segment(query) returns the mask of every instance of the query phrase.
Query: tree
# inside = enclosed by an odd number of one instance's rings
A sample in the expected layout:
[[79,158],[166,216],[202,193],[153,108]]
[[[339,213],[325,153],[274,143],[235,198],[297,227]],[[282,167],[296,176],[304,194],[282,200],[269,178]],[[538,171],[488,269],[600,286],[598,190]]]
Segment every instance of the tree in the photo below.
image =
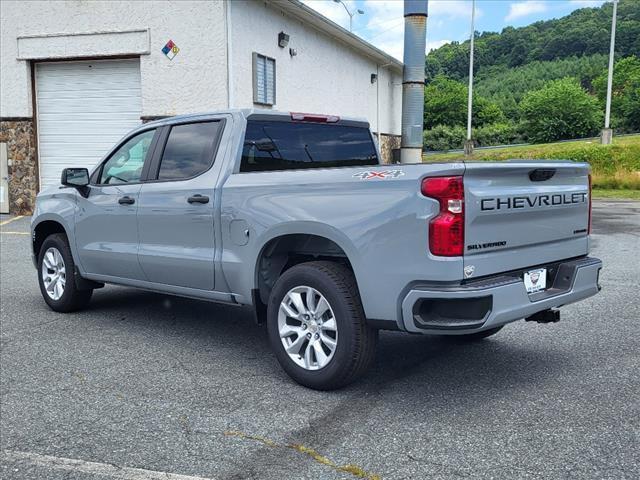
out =
[[602,122],[602,112],[596,98],[588,94],[575,79],[566,78],[558,80],[550,81],[541,89],[532,91],[526,94],[520,105],[524,125],[527,136],[534,142],[540,143],[564,139],[579,138],[597,134]]
[[437,125],[447,125],[451,126],[464,124],[466,120],[466,113],[467,95],[465,86],[459,82],[448,78],[442,75],[438,75],[425,89],[424,106],[424,120],[425,128],[429,129]]
[[[458,126],[466,126],[467,116],[468,86],[439,74],[430,84],[425,87],[424,112],[424,120],[425,128],[430,129],[437,125]],[[478,126],[505,121],[504,114],[497,104],[482,97],[474,96],[472,118],[473,125]]]
[[[616,62],[614,69],[612,89],[612,103],[611,107],[613,127],[621,129],[625,131],[640,131],[640,58],[632,56],[620,60]],[[606,99],[607,79],[607,71],[605,68],[600,75],[593,82],[593,86],[603,106]]]

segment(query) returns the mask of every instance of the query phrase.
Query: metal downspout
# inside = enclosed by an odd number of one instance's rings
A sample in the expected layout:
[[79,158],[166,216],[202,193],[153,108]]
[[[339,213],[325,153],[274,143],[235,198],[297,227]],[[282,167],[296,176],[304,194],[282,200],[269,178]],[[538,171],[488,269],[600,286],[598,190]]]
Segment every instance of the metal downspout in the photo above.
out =
[[428,12],[428,0],[404,0],[404,56],[402,109],[401,144],[401,163],[420,163],[422,159],[423,137],[424,94],[424,77],[426,41],[426,28]]
[[380,152],[382,148],[381,143],[381,138],[380,117],[380,95],[379,97],[380,89],[379,87],[380,83],[380,66],[376,64],[376,125],[378,145]]
[[232,53],[232,37],[231,14],[231,1],[225,2],[226,24],[226,33],[227,47],[226,51],[227,55],[227,85],[228,107],[229,109],[233,108],[234,98],[233,99],[232,80],[233,76]]

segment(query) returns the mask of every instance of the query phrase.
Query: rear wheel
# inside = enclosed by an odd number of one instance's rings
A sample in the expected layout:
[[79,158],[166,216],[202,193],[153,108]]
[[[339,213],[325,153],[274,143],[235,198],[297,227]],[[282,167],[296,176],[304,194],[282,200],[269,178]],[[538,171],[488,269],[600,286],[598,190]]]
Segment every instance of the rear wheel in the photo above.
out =
[[377,331],[367,326],[354,275],[348,268],[338,263],[320,261],[299,264],[286,271],[276,282],[270,296],[267,315],[267,326],[270,343],[281,366],[295,381],[307,387],[322,390],[330,390],[342,387],[354,381],[366,372],[374,359],[377,342]]
[[76,285],[74,276],[75,266],[69,246],[67,238],[64,234],[53,234],[46,238],[41,247],[38,258],[38,276],[40,289],[45,302],[56,312],[71,312],[85,307],[90,302],[93,290],[79,290]]

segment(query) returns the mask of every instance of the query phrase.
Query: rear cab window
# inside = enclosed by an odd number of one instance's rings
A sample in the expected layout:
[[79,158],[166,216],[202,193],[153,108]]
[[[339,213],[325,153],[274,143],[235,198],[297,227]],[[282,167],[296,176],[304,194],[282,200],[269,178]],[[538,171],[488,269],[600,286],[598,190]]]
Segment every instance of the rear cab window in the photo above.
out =
[[240,172],[256,172],[301,169],[379,165],[378,156],[369,128],[347,125],[307,122],[295,122],[268,120],[249,120],[244,140]]
[[159,180],[178,180],[192,178],[208,170],[213,165],[216,144],[222,130],[222,121],[209,121],[175,125],[171,127],[160,162],[157,178]]

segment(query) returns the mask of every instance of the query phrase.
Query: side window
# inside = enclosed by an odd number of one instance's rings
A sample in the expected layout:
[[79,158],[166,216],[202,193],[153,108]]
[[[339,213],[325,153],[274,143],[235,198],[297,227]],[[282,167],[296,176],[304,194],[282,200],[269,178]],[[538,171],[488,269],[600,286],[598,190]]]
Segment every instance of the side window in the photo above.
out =
[[168,137],[161,160],[158,176],[158,180],[173,180],[190,178],[204,172],[210,168],[214,159],[214,148],[221,130],[221,121],[214,121],[173,126]]
[[264,105],[274,105],[276,102],[276,72],[275,59],[257,53],[253,53],[253,99],[254,103]]
[[139,182],[141,178],[143,166],[154,136],[156,130],[150,130],[139,134],[130,139],[123,145],[103,164],[98,184],[109,184],[107,185]]

